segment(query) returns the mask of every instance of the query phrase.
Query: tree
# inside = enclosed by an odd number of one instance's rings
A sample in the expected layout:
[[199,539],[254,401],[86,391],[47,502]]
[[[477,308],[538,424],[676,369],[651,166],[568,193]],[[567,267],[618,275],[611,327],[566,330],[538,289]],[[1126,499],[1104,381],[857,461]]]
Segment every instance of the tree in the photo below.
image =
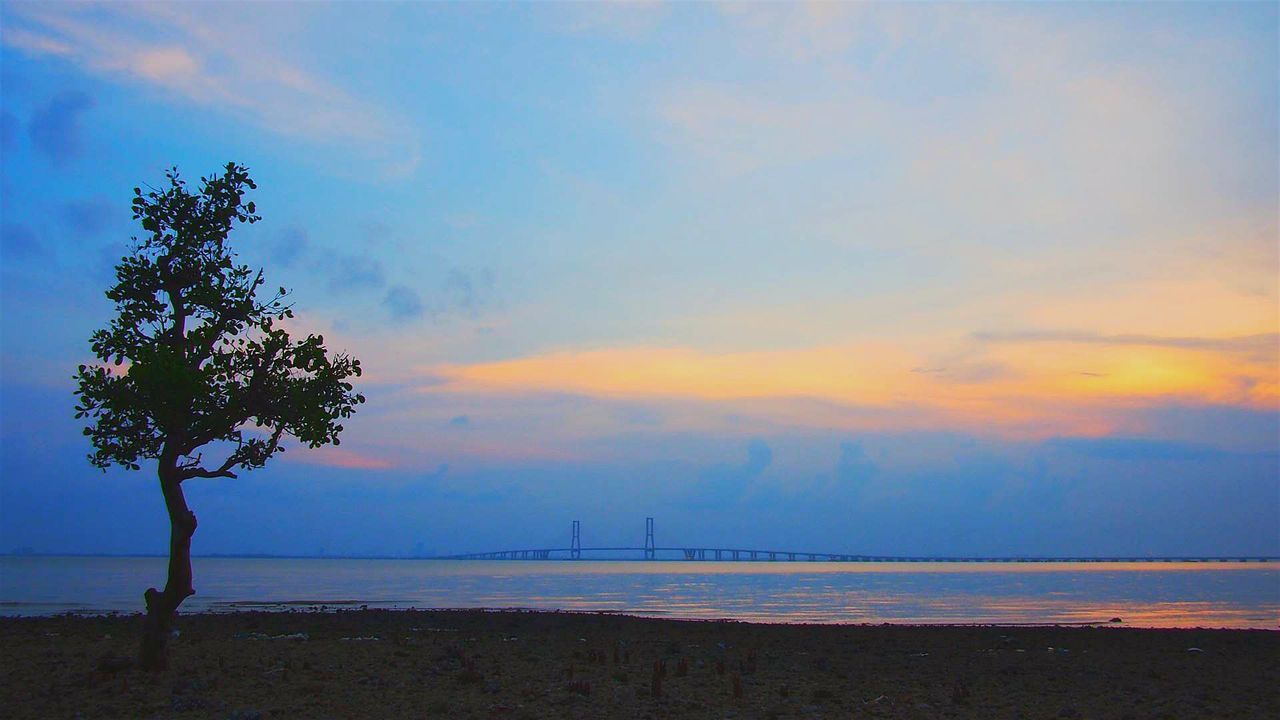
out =
[[[146,616],[138,664],[152,670],[167,667],[166,643],[178,606],[194,592],[189,549],[198,522],[185,501],[182,483],[195,478],[236,478],[236,470],[261,468],[283,448],[286,435],[311,448],[339,443],[340,423],[364,400],[347,379],[361,374],[360,362],[347,354],[328,354],[319,334],[295,342],[280,324],[294,315],[283,286],[264,303],[257,298],[264,274],[238,263],[226,240],[235,225],[259,221],[254,202],[243,200],[247,190],[256,188],[245,167],[229,162],[222,175],[203,178],[198,192],[191,192],[175,167],[166,173],[167,189],[134,190],[132,209],[145,234],[115,268],[116,283],[106,293],[118,312],[107,328],[92,333],[91,348],[101,363],[78,366],[76,417],[89,419],[83,433],[92,441],[91,464],[105,470],[113,464],[138,471],[143,460],[154,460],[171,527],[167,581],[163,591],[150,588],[145,592]],[[223,459],[218,464],[204,462],[205,451]]]

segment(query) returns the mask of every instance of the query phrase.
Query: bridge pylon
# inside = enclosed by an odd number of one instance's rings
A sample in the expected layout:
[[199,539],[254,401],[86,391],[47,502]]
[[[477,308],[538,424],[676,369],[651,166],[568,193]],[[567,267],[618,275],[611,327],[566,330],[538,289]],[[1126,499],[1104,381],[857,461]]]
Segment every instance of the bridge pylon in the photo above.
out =
[[580,520],[572,520],[572,533],[570,555],[572,559],[579,559],[581,555],[581,547],[580,524]]
[[654,517],[646,517],[646,527],[645,546],[644,551],[646,559],[650,560],[654,559],[655,555]]

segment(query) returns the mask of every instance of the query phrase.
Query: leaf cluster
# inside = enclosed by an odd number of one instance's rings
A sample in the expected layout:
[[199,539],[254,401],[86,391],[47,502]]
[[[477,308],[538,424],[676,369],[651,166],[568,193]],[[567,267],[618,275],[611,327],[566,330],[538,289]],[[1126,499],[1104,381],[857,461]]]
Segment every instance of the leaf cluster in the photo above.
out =
[[[235,477],[233,468],[258,469],[284,448],[280,441],[287,435],[310,447],[339,442],[340,420],[349,417],[364,399],[348,380],[362,373],[359,361],[347,354],[329,354],[318,334],[294,341],[282,324],[294,315],[283,286],[263,301],[257,293],[265,283],[262,273],[240,263],[226,241],[235,225],[257,223],[256,207],[244,194],[256,188],[245,167],[229,162],[221,175],[204,178],[194,193],[174,168],[167,172],[165,189],[134,189],[133,214],[145,233],[115,268],[116,282],[105,295],[116,304],[116,317],[90,337],[92,350],[101,363],[78,367],[76,417],[90,421],[84,429],[94,448],[89,461],[102,469],[115,465],[137,470],[142,459],[159,459],[161,472],[179,481],[192,477]],[[199,449],[215,441],[235,443],[222,464],[204,466]]]

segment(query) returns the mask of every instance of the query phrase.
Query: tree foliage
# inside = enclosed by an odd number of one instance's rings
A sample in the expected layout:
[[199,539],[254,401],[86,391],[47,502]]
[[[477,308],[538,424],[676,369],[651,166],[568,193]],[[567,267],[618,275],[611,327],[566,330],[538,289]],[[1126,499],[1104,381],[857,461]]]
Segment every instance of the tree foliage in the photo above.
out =
[[[253,224],[260,219],[245,192],[256,187],[246,168],[230,162],[221,176],[205,177],[193,193],[175,168],[166,173],[167,188],[134,191],[132,211],[145,233],[115,268],[116,284],[105,293],[118,310],[108,327],[92,334],[91,347],[101,364],[81,365],[75,377],[78,383],[76,417],[89,419],[84,431],[94,445],[89,460],[100,469],[115,465],[139,470],[141,460],[159,459],[161,476],[178,482],[195,477],[236,477],[234,470],[261,468],[273,455],[283,451],[282,440],[287,435],[312,448],[339,442],[340,425],[364,399],[347,380],[362,373],[359,361],[346,354],[328,354],[321,336],[312,334],[295,342],[283,325],[293,314],[283,286],[262,301],[257,293],[265,283],[262,272],[239,263],[226,240],[236,224]],[[219,440],[228,452],[221,463],[205,464],[200,449]]]

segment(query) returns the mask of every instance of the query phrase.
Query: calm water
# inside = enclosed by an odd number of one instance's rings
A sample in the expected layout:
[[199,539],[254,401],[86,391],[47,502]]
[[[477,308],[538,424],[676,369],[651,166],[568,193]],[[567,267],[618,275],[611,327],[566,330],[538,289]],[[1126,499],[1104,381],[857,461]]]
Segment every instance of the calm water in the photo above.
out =
[[[226,611],[244,608],[358,604],[398,608],[485,607],[605,611],[684,618],[730,618],[763,622],[904,623],[1060,623],[1105,621],[1117,615],[1131,626],[1280,628],[1280,563],[885,564],[732,562],[484,561],[199,558],[193,562],[198,594],[184,603],[184,610]],[[31,615],[64,612],[139,612],[143,589],[164,583],[164,558],[0,557],[0,615]]]

